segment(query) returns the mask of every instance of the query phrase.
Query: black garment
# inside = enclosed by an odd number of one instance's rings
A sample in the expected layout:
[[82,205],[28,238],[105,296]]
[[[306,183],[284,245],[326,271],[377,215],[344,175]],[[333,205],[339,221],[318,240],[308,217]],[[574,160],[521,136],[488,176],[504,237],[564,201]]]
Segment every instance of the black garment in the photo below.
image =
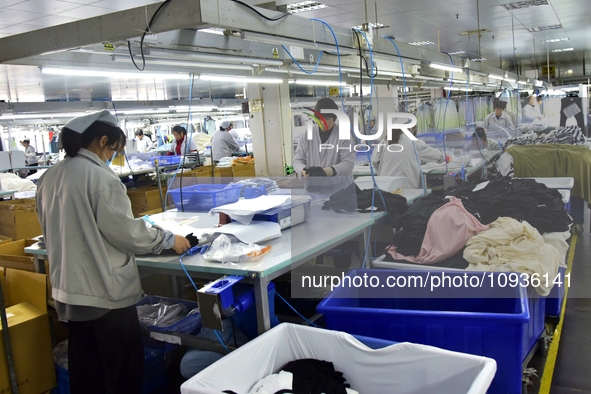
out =
[[330,129],[326,131],[319,131],[319,135],[322,143],[324,144],[328,140],[334,129],[334,125],[333,128]]
[[124,308],[112,310],[105,315],[95,320],[81,322],[69,321],[69,344],[68,350],[70,393],[75,394],[141,394],[144,364],[144,350],[141,338],[140,326],[135,305]]
[[574,115],[577,122],[578,127],[584,128],[584,115],[582,109],[583,108],[582,103],[582,99],[579,97],[566,97],[561,99],[561,109],[560,126],[565,126],[568,118],[564,111],[569,107],[574,104],[574,105],[578,106],[578,113]]
[[294,393],[319,394],[346,394],[346,388],[350,387],[342,373],[335,370],[332,362],[323,361],[312,359],[303,359],[290,362],[280,369],[293,374],[293,386],[292,388]]
[[324,210],[333,210],[336,212],[354,212],[359,209],[362,212],[368,212],[372,205],[376,208],[376,211],[386,211],[392,219],[397,215],[402,214],[408,209],[407,201],[405,197],[384,191],[374,193],[373,189],[361,190],[354,182],[348,187],[337,192],[330,196],[329,200],[325,202],[322,208]]
[[[36,173],[38,171],[36,170],[29,170],[28,175],[31,175]],[[34,166],[37,167],[38,165],[38,163],[34,163],[34,164],[27,165],[30,167]]]
[[397,260],[392,257],[390,253],[385,253],[385,257],[384,261],[401,263],[420,266],[431,266],[435,267],[446,268],[465,269],[469,266],[469,262],[463,258],[463,249],[455,255],[435,264],[421,264],[415,263],[405,260]]

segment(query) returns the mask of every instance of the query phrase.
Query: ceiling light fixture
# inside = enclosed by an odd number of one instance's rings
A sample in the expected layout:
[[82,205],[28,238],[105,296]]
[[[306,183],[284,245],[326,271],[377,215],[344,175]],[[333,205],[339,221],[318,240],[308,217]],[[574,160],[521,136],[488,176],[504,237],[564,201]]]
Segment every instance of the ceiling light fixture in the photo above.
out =
[[569,38],[559,38],[557,39],[553,39],[543,40],[540,42],[545,43],[549,43],[565,41],[569,41]]
[[100,77],[104,77],[118,79],[188,79],[191,77],[187,74],[176,74],[168,73],[164,74],[137,72],[113,71],[109,71],[86,69],[67,69],[47,67],[42,67],[40,71],[44,74],[54,75],[75,76]]
[[442,88],[445,90],[454,91],[458,91],[461,89],[457,87],[452,87],[446,86]]
[[203,80],[224,82],[245,83],[274,83],[278,84],[283,82],[283,80],[278,78],[265,78],[263,77],[259,78],[247,77],[235,76],[213,75],[205,75],[203,74],[199,76],[199,79]]
[[320,3],[316,1],[303,1],[298,3],[288,4],[287,7],[287,12],[292,14],[321,9],[329,7],[327,5]]
[[517,80],[518,84],[522,85],[526,85],[529,83],[526,81],[518,80],[518,82]]
[[410,42],[409,45],[417,46],[432,45],[435,43],[431,41],[417,41],[415,42]]
[[[391,27],[380,23],[369,23],[370,27],[371,25],[372,30],[376,30]],[[356,26],[352,28],[358,30],[363,30],[363,26]]]
[[84,114],[79,112],[80,113],[56,113],[34,114],[3,114],[0,117],[0,121],[11,119],[15,120],[22,119],[36,119],[49,118],[53,119],[58,118],[72,118]]
[[295,84],[301,85],[318,86],[344,86],[348,85],[344,82],[334,81],[314,80],[299,79],[295,80]]
[[431,63],[428,65],[432,68],[448,71],[454,72],[463,73],[463,70],[459,68],[446,65],[443,65],[435,63]]
[[504,77],[504,81],[511,82],[509,83],[514,83],[518,80],[511,78],[507,78],[509,77],[505,78]]
[[512,3],[504,4],[503,6],[505,9],[510,11],[519,9],[523,9],[533,7],[549,5],[548,0],[529,0],[525,1],[520,1]]
[[499,75],[494,74],[490,74],[489,73],[488,78],[499,80],[504,80],[504,77]]
[[450,52],[449,55],[455,55],[467,53],[464,51],[457,51],[455,52]]
[[531,33],[543,31],[552,30],[562,29],[562,25],[561,24],[558,24],[554,25],[550,25],[546,26],[534,27],[527,28],[527,31]]
[[574,51],[574,48],[570,47],[572,48],[557,49],[553,49],[552,52],[559,52]]
[[460,88],[459,90],[462,91],[471,92],[474,90],[471,88]]

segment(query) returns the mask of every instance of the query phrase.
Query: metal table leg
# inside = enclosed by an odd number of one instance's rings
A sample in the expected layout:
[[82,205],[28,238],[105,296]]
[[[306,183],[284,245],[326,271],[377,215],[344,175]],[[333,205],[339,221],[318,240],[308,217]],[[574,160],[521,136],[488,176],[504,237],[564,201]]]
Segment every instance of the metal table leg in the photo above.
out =
[[257,277],[253,279],[253,280],[257,318],[258,334],[262,334],[267,331],[271,328],[270,323],[270,313],[268,296],[268,292],[267,288],[269,281],[264,278]]

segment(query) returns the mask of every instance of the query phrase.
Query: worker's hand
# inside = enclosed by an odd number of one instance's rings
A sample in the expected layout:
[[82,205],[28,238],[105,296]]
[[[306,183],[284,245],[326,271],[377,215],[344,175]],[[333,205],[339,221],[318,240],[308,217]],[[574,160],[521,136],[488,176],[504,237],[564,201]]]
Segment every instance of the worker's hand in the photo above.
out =
[[308,177],[308,173],[307,172],[308,168],[305,168],[302,170],[302,174],[300,174],[304,177]]
[[323,176],[327,176],[326,172],[325,171],[322,167],[309,167],[307,170],[307,176],[318,177]]
[[191,245],[189,241],[186,237],[174,234],[174,243],[173,248],[177,254],[182,254],[184,253],[191,248]]
[[453,161],[453,158],[448,155],[446,155],[446,163],[449,163]]

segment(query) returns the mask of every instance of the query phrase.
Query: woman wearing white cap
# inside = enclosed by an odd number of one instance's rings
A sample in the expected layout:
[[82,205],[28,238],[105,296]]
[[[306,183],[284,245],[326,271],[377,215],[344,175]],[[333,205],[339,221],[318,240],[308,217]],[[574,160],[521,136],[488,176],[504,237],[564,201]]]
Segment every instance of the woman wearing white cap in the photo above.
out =
[[239,151],[239,146],[230,132],[232,128],[232,123],[227,120],[222,122],[219,129],[213,134],[211,142],[212,146],[212,159],[214,163],[218,163],[222,157],[232,157],[232,152]]
[[134,254],[160,253],[164,249],[173,249],[180,254],[191,248],[186,238],[133,218],[130,202],[126,194],[126,188],[106,163],[126,146],[126,138],[113,115],[105,110],[74,118],[64,125],[60,138],[67,157],[48,170],[39,180],[37,194],[37,209],[48,254],[52,293],[60,318],[69,322],[69,380],[71,393],[141,393],[144,362],[143,344],[135,305],[141,299],[143,294]]
[[532,123],[536,121],[539,121],[543,119],[543,117],[540,111],[540,107],[537,104],[537,100],[535,95],[530,95],[528,98],[528,103],[523,107],[522,114],[522,123]]

